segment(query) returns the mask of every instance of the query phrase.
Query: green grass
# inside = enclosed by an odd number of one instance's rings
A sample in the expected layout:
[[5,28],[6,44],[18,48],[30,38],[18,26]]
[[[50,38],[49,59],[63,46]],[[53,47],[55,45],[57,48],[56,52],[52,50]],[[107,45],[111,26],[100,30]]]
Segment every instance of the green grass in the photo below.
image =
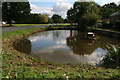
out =
[[[17,26],[15,27],[22,26],[30,26],[43,25],[51,25],[49,24],[12,24],[12,26]],[[6,24],[6,26],[9,26],[9,24]]]
[[2,78],[35,78],[68,78],[99,78],[97,79],[106,78],[120,78],[120,76],[118,70],[119,69],[114,69],[99,67],[97,67],[89,65],[82,65],[78,64],[74,65],[70,64],[63,65],[61,64],[57,64],[46,62],[40,59],[33,58],[32,56],[16,51],[12,46],[13,42],[23,38],[24,37],[31,34],[39,31],[43,31],[47,29],[44,28],[30,28],[32,29],[28,29],[16,31],[3,33],[3,47],[2,45],[3,52],[1,53],[2,55],[3,60],[2,61],[3,63],[2,67],[3,71],[2,74]]
[[10,38],[8,39],[18,38],[16,37],[20,38],[18,36],[22,36],[22,37],[29,34],[39,31],[44,30],[46,29],[41,27],[39,28],[32,28],[21,30],[10,32],[3,33],[2,36],[3,39],[7,39]]
[[59,23],[56,25],[71,25],[68,23]]
[[118,31],[106,29],[98,28],[94,29],[96,30],[100,30],[110,32],[116,32],[117,34]]
[[[15,27],[24,26],[30,26],[43,25],[52,25],[50,24],[12,24],[12,26],[17,26]],[[64,24],[61,23],[56,25],[61,25],[66,26],[64,25],[69,25],[71,24],[63,23]],[[9,24],[6,24],[6,26],[9,26]]]

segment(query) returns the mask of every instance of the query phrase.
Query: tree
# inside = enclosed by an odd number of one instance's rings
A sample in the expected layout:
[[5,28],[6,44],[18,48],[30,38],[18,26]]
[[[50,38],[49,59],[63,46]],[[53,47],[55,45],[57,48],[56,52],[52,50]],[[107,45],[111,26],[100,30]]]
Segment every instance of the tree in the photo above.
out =
[[48,23],[53,23],[53,20],[50,18],[48,18]]
[[111,14],[117,12],[119,10],[120,10],[119,6],[118,6],[114,3],[109,3],[107,4],[106,4],[102,6],[101,5],[100,12],[100,13],[103,19],[107,19]]
[[38,16],[42,14],[37,14],[33,13],[35,14],[30,14],[30,16],[28,18],[28,23],[34,24],[33,23],[35,24],[39,24],[41,20],[40,21],[40,17]]
[[68,19],[64,19],[64,23],[68,23],[69,22]]
[[19,23],[22,19],[24,22],[24,20],[30,13],[30,6],[29,2],[5,2],[3,3],[2,4],[2,16],[3,20],[8,22],[10,25],[11,26],[12,21],[16,21],[14,22]]
[[83,24],[80,24],[82,30],[86,30],[87,26],[88,27],[94,26],[97,22],[100,16],[94,13],[89,13],[84,15],[83,15],[80,20],[81,21],[79,22]]
[[[74,22],[78,23],[78,27],[81,27],[82,28],[84,24],[84,28],[86,24],[84,21],[85,19],[87,20],[89,20],[88,22],[90,27],[90,22],[91,24],[92,26],[93,22],[92,24],[90,21],[91,18],[92,20],[93,19],[96,21],[94,23],[97,21],[95,19],[97,19],[96,17],[98,16],[95,16],[96,15],[99,15],[100,10],[99,9],[99,5],[94,2],[90,1],[92,2],[75,2],[73,6],[73,9],[72,7],[69,11],[68,9],[67,15],[67,19],[68,18],[70,22]],[[90,19],[89,19],[86,19],[87,17],[85,18],[85,16],[89,16],[89,17]],[[91,13],[93,15],[93,14],[95,15],[93,16],[91,17],[90,16]]]
[[77,22],[76,19],[76,14],[74,13],[74,9],[72,8],[67,11],[67,16],[68,20],[71,24],[72,26],[72,24]]
[[39,14],[40,22],[41,23],[47,23],[48,21],[48,15],[45,15],[41,14],[40,16]]
[[63,19],[60,15],[54,14],[52,17],[53,22],[56,23],[62,23],[63,21]]
[[100,11],[98,7],[98,6],[99,5],[94,2],[75,2],[73,8],[74,6],[74,13],[77,21],[79,22],[79,20],[82,16],[86,14],[91,13],[99,14],[99,10]]

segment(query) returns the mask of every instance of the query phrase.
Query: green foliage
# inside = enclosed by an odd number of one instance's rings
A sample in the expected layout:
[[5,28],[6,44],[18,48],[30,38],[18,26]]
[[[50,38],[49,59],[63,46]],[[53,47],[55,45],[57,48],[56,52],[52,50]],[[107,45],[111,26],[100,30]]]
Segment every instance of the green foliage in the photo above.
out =
[[30,14],[28,18],[28,22],[26,23],[35,24],[40,24],[41,23],[41,19],[40,15],[42,14]]
[[69,23],[69,20],[68,19],[64,19],[64,23]]
[[53,23],[53,20],[50,18],[48,18],[48,23]]
[[19,21],[19,23],[22,23],[27,24],[25,23],[30,24],[39,24],[48,23],[48,15],[40,14],[34,14],[36,13],[32,14],[32,13],[26,18],[26,22],[23,22]]
[[117,4],[113,3],[109,3],[107,4],[106,4],[102,6],[101,5],[100,12],[100,13],[103,19],[107,19],[110,15],[118,11],[120,9],[119,5],[118,7]]
[[29,2],[6,2],[2,3],[2,15],[3,21],[7,21],[11,26],[12,21],[19,22],[19,21],[23,21],[24,22],[26,17],[29,16],[30,10],[30,6]]
[[53,23],[62,23],[63,22],[63,18],[59,15],[55,14],[52,16]]
[[40,22],[43,23],[48,23],[48,15],[45,15],[41,14],[40,16],[39,14]]
[[87,14],[82,16],[80,20],[79,24],[81,27],[81,29],[85,29],[83,28],[90,26],[88,27],[94,26],[97,22],[99,18],[99,15],[98,15],[94,13],[89,13]]
[[103,58],[102,62],[102,66],[104,66],[110,68],[120,68],[120,47],[119,46],[111,45],[107,45],[107,49],[108,51],[104,58]]
[[67,17],[70,23],[73,23],[71,22],[75,23],[76,22],[76,18],[74,13],[74,9],[72,8],[68,10],[67,13]]
[[72,7],[69,11],[68,9],[67,16],[70,22],[78,23],[78,26],[82,29],[84,29],[82,30],[86,29],[86,26],[94,26],[97,21],[99,17],[99,13],[100,9],[99,11],[99,5],[94,2],[90,1],[92,2],[75,2],[73,8]]

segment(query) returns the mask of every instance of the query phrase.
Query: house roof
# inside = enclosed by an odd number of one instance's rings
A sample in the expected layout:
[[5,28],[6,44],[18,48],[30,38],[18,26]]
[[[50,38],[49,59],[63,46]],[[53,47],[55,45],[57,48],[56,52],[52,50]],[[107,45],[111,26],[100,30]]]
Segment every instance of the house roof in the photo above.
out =
[[120,10],[110,15],[111,16],[116,16],[120,15]]

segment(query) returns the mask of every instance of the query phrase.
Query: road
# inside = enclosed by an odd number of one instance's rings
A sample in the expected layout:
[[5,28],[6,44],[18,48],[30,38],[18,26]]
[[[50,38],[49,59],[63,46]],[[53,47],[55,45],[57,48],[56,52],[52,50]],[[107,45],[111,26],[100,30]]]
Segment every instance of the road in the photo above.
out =
[[19,30],[31,28],[44,27],[48,27],[50,25],[38,25],[34,26],[27,26],[15,27],[2,27],[2,33],[6,32],[10,32]]

